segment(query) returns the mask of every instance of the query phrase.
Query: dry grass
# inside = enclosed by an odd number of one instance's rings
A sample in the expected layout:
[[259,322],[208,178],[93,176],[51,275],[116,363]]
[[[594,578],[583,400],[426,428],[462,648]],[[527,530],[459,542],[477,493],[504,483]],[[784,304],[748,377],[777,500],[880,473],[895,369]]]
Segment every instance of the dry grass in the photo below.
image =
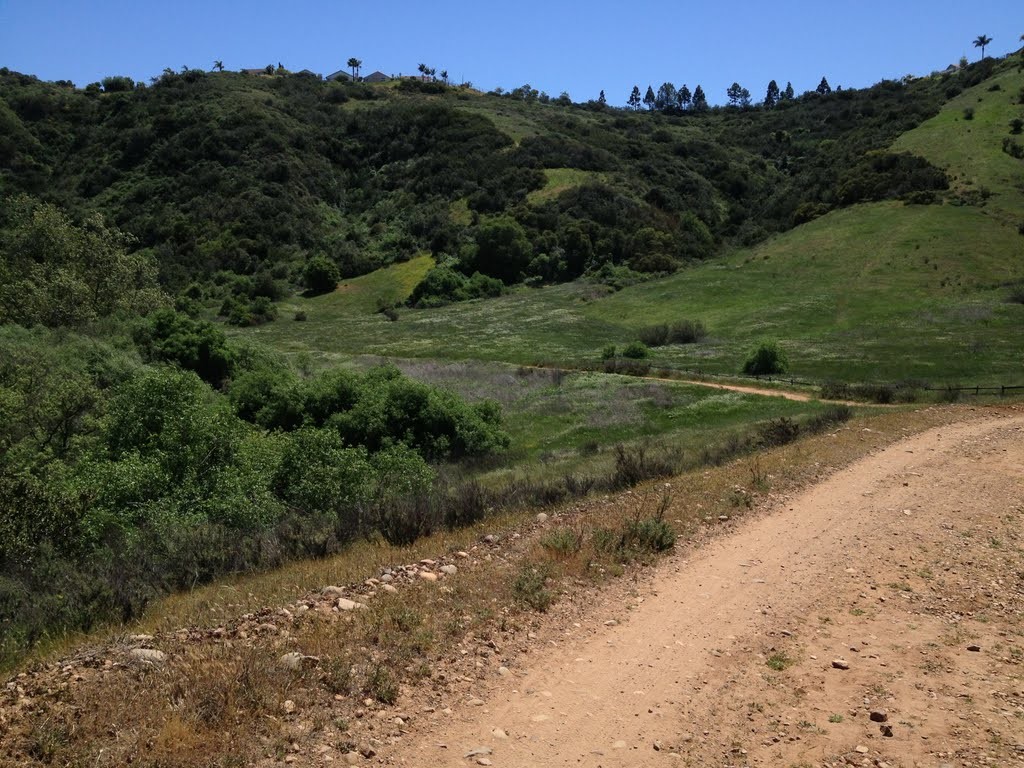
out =
[[[627,556],[607,543],[634,522],[662,516],[685,541],[719,526],[719,516],[745,514],[730,501],[738,486],[756,498],[766,493],[787,493],[903,436],[963,417],[961,408],[931,408],[913,412],[893,411],[853,422],[834,431],[714,468],[698,470],[617,495],[578,502],[556,511],[548,524],[534,523],[531,511],[509,514],[472,529],[438,534],[403,549],[366,541],[329,560],[297,563],[274,573],[252,576],[163,600],[134,630],[156,633],[154,644],[169,655],[161,669],[141,670],[130,665],[112,630],[96,639],[69,667],[38,661],[12,687],[0,692],[0,765],[42,765],[237,766],[324,744],[341,753],[358,744],[373,721],[377,736],[387,732],[371,714],[392,703],[443,701],[466,693],[466,682],[479,674],[478,655],[500,645],[505,657],[538,621],[537,611],[550,609],[555,624],[574,602],[563,598],[630,570],[634,559],[649,560],[655,556],[640,551]],[[405,585],[397,594],[377,593],[365,610],[348,613],[312,610],[283,619],[275,610],[329,584],[358,585],[384,568],[458,550],[469,551],[457,575],[437,582]],[[295,671],[286,670],[278,658],[295,651],[314,658]],[[500,547],[478,543],[483,532],[499,535]],[[252,631],[257,622],[275,624],[268,631]],[[173,634],[181,627],[192,627],[191,633]],[[202,629],[225,626],[223,633]]]

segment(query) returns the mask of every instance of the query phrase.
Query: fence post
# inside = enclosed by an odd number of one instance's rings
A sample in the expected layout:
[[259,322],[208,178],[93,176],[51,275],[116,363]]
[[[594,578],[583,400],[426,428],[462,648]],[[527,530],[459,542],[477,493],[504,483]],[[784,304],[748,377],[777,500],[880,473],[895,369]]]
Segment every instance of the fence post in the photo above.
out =
[[980,385],[979,385],[975,387],[975,392],[976,396],[978,396],[980,391]]

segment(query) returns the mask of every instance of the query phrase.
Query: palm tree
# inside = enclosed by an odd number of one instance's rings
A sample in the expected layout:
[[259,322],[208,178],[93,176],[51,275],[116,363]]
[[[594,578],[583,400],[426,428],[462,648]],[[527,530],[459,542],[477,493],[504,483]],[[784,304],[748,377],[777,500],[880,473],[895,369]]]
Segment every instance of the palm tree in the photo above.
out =
[[362,61],[352,56],[347,62],[347,66],[349,66],[352,71],[352,79],[356,80],[360,69],[362,64]]
[[418,70],[421,74],[421,78],[425,79],[429,71],[428,65],[422,63],[418,65]]
[[986,35],[983,34],[978,36],[973,42],[974,47],[981,48],[981,55],[982,61],[985,57],[985,50],[986,46],[992,43],[992,39]]
[[213,64],[213,68],[219,72],[223,72],[224,68],[224,63],[220,60],[215,60]]
[[441,70],[440,75],[446,86],[448,84],[449,78],[449,74],[447,70]]

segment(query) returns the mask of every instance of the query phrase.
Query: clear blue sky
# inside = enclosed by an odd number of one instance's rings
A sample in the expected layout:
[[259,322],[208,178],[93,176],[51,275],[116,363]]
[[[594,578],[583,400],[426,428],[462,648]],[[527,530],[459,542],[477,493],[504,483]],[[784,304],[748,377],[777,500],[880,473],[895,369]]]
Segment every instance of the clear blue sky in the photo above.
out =
[[724,0],[695,2],[662,0],[568,2],[557,0],[498,3],[491,0],[380,1],[186,0],[159,3],[143,0],[0,0],[0,65],[49,80],[70,79],[80,86],[117,73],[146,81],[167,67],[209,68],[217,58],[230,70],[281,63],[293,71],[307,68],[325,74],[343,68],[350,55],[364,60],[363,72],[410,73],[421,61],[486,90],[529,84],[554,96],[565,90],[577,101],[595,98],[603,88],[612,104],[623,104],[633,84],[702,84],[712,102],[722,102],[728,85],[737,80],[759,98],[769,80],[792,81],[798,93],[815,87],[823,74],[833,86],[858,87],[907,74],[923,74],[979,52],[970,43],[980,33],[995,38],[988,55],[1001,55],[1019,48],[1024,28],[1023,0],[865,0],[841,2]]

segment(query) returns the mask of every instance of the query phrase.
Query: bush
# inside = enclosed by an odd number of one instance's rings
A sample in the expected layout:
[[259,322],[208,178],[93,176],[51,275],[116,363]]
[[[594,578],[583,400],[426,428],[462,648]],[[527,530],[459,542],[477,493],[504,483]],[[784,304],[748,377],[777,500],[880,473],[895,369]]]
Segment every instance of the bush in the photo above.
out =
[[761,426],[758,430],[759,437],[761,445],[768,447],[782,446],[794,441],[799,437],[800,429],[798,424],[786,417],[782,417]]
[[1009,126],[1012,134],[1019,135],[1024,131],[1024,119],[1018,117],[1011,120]]
[[853,414],[853,409],[846,405],[832,405],[820,413],[813,416],[807,421],[807,428],[810,432],[815,433],[827,430],[832,428],[839,424],[849,421]]
[[697,343],[701,341],[706,337],[707,333],[706,329],[702,321],[696,320],[683,320],[675,322],[671,327],[669,334],[669,342],[675,344],[686,344]]
[[658,347],[666,345],[669,340],[669,328],[665,323],[643,328],[638,331],[639,340],[648,347]]
[[327,293],[335,290],[340,279],[340,271],[337,265],[330,259],[323,255],[318,255],[309,259],[304,267],[302,276],[303,284],[310,293],[315,294]]
[[636,360],[642,360],[647,358],[649,354],[649,351],[646,345],[641,341],[634,341],[627,345],[622,351],[622,356],[629,359]]
[[973,107],[968,107],[963,109],[963,116],[965,120],[970,121],[974,119],[975,111]]
[[788,368],[787,360],[783,352],[775,341],[762,343],[751,355],[743,365],[743,374],[757,376],[779,374],[785,373]]
[[611,344],[606,346],[602,349],[601,358],[604,361],[615,360],[613,359],[616,357],[617,351],[615,344]]
[[555,596],[547,587],[547,581],[551,573],[550,565],[544,564],[536,564],[526,563],[520,569],[513,582],[512,588],[514,597],[520,602],[540,612],[546,611],[554,601]]
[[145,360],[171,363],[194,372],[207,383],[218,386],[232,374],[235,356],[223,332],[210,323],[194,319],[170,309],[160,309],[155,312],[135,330],[134,341]]

